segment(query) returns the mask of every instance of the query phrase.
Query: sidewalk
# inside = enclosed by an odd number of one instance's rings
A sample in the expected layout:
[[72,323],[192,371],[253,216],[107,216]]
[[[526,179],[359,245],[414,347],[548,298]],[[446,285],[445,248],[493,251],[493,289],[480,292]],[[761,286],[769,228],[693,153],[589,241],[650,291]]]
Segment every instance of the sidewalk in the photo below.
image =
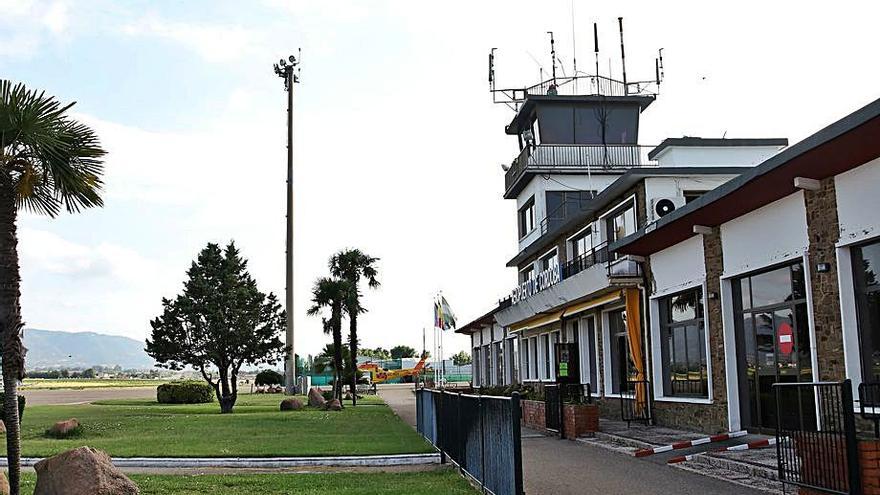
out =
[[[536,431],[522,428],[522,449],[525,492],[529,494],[578,495],[608,495],[624,493],[699,495],[758,495],[762,492],[656,462],[650,462],[583,442],[575,442],[546,436]],[[411,388],[379,388],[379,394],[400,417],[409,424],[415,425],[415,398]]]

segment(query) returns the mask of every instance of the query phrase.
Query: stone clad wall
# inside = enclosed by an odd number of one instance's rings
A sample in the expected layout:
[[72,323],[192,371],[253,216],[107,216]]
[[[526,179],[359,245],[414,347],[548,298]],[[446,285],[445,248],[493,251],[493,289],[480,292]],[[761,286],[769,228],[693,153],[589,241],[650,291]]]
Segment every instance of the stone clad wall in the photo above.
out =
[[[841,330],[842,326],[840,308],[840,289],[838,283],[838,270],[835,246],[839,239],[839,227],[834,177],[821,180],[819,191],[805,191],[804,195],[809,241],[809,259],[811,266],[807,267],[810,278],[814,322],[819,370],[818,381],[836,381],[843,380],[846,374]],[[829,263],[830,271],[820,274],[816,269],[817,263]],[[844,271],[851,268],[843,266]]]

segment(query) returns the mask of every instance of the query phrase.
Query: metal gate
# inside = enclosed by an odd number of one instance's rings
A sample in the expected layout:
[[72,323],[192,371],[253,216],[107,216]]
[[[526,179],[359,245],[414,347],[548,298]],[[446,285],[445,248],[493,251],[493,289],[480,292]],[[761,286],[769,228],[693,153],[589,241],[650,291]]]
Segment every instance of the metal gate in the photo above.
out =
[[783,485],[792,485],[814,491],[844,495],[861,493],[861,489],[852,388],[850,380],[839,382],[793,383],[774,383],[776,406],[776,424],[777,454],[779,478]]
[[650,382],[646,380],[637,381],[627,380],[620,392],[620,397],[621,419],[629,424],[632,422],[642,422],[647,425],[651,424],[653,417],[653,403]]
[[562,416],[562,403],[561,405],[562,398],[560,392],[560,385],[556,384],[545,384],[544,388],[545,400],[545,429],[557,432],[561,432]]

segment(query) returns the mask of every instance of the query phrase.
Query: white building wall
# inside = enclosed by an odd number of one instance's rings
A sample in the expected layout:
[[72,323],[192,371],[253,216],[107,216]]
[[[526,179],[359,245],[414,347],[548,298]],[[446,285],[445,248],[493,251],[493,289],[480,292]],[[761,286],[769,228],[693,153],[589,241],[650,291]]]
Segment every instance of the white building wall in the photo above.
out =
[[517,216],[520,209],[534,195],[536,211],[536,229],[532,232],[519,240],[519,250],[522,250],[540,237],[540,222],[547,217],[546,204],[546,191],[580,190],[595,190],[601,192],[617,179],[620,175],[597,174],[590,176],[586,174],[569,175],[563,174],[552,174],[553,180],[544,179],[541,175],[535,175],[517,196]]
[[757,165],[775,154],[784,147],[778,146],[721,146],[717,147],[701,146],[670,146],[656,157],[660,166],[744,166]]
[[729,276],[747,272],[803,256],[809,245],[803,192],[799,191],[788,196],[721,225],[721,237],[723,250],[724,276]]
[[653,217],[653,201],[662,198],[683,198],[684,191],[707,191],[712,190],[735,177],[735,175],[712,175],[710,176],[666,177],[650,177],[645,179],[646,207],[649,214],[649,222],[657,219]]
[[872,238],[880,235],[880,195],[877,190],[880,183],[880,159],[875,159],[861,166],[836,176],[835,181],[836,195],[840,233],[840,244],[846,244]]
[[702,283],[706,276],[702,237],[698,234],[690,238],[650,256],[650,264],[655,286],[654,287],[652,296],[659,296],[680,291]]

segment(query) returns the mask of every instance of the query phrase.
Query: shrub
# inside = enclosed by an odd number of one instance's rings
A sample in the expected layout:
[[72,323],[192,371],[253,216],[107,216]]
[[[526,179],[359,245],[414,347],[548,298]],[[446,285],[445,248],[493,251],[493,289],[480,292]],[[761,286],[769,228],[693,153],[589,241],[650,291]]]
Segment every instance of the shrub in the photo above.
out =
[[209,403],[214,401],[214,390],[212,386],[206,383],[197,381],[182,381],[163,384],[157,387],[157,402],[165,404],[188,404]]
[[255,378],[255,385],[259,386],[268,385],[282,385],[284,380],[283,375],[275,370],[268,369],[259,372]]
[[326,401],[329,401],[335,398],[333,394],[333,390],[324,390],[323,392],[322,390],[322,395]]
[[[21,424],[26,403],[26,398],[22,395],[17,395],[18,402],[19,424]],[[4,423],[6,423],[5,404],[5,394],[2,392],[0,392],[0,419],[3,419]]]
[[61,439],[66,439],[80,437],[83,432],[83,428],[81,425],[77,425],[77,426],[69,430],[63,431],[59,431],[52,428],[48,429],[44,432],[44,436],[48,438]]

